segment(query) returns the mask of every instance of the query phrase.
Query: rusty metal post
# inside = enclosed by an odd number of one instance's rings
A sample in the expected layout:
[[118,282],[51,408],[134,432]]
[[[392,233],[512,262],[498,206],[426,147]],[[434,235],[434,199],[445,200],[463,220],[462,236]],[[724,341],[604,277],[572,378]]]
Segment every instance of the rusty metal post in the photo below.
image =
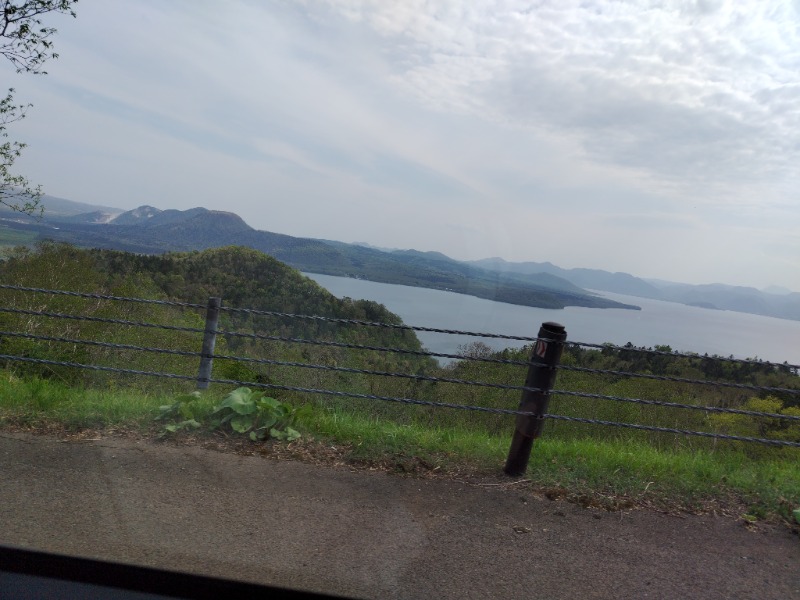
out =
[[526,472],[534,440],[540,436],[549,400],[549,393],[555,382],[557,370],[567,335],[564,326],[553,322],[546,322],[541,325],[531,356],[531,362],[525,382],[525,387],[537,389],[541,391],[523,390],[519,407],[520,411],[534,413],[533,416],[518,415],[514,434],[504,470],[507,475],[520,476]]
[[204,336],[201,352],[201,357],[197,380],[197,389],[208,389],[212,372],[213,360],[218,322],[221,303],[221,298],[217,297],[211,297],[208,299]]

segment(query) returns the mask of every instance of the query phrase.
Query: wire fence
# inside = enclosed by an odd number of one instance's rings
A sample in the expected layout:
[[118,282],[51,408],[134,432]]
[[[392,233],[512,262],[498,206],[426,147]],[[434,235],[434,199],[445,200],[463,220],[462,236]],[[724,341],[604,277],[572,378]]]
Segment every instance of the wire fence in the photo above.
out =
[[[0,284],[0,290],[16,294],[0,310],[8,325],[0,333],[0,360],[7,366],[18,364],[197,383],[200,388],[209,384],[245,386],[333,398],[361,400],[516,417],[516,432],[529,440],[539,436],[544,421],[560,422],[787,447],[800,447],[800,365],[675,352],[646,348],[557,340],[543,327],[538,336],[517,336],[386,323],[345,318],[221,306],[219,300],[205,304],[148,299]],[[334,338],[341,327],[436,333],[526,342],[529,355],[479,352],[439,353],[416,348],[282,334],[278,325],[274,331],[246,331],[237,327],[239,317],[272,319],[277,322],[303,321],[334,326]],[[689,388],[712,388],[733,393],[754,393],[758,399],[779,397],[785,401],[732,405],[702,403],[703,398],[694,393],[693,402],[554,387],[557,374],[594,378],[596,387],[608,387],[608,381],[654,381]],[[209,350],[218,338],[230,344],[266,343],[291,348],[313,347],[363,353],[374,362],[376,356],[397,356],[420,361],[445,358],[459,362],[453,369],[432,368],[430,363],[411,364],[407,371],[344,364],[287,359],[280,349],[270,356]],[[579,365],[580,352],[593,352],[592,359],[607,355],[635,360],[683,359],[688,367],[726,365],[759,373],[766,380],[781,372],[790,385],[774,385]],[[575,414],[578,400],[592,401],[587,410],[594,411],[598,402],[727,416],[710,431]],[[230,373],[233,365],[312,373],[322,371],[336,376],[343,386],[312,386],[275,381],[273,376],[234,377],[210,375],[214,361],[224,364]],[[444,401],[436,395],[445,386],[518,393],[522,398],[519,408]],[[129,304],[144,306],[148,311],[163,309],[187,312],[198,325],[206,311],[204,327],[137,318],[121,319],[112,307]],[[350,386],[349,376],[362,377],[364,381],[395,379],[426,387],[422,398],[358,391]],[[144,354],[197,360],[200,371],[179,373],[149,368],[130,368],[138,364],[135,357]],[[125,330],[132,337],[142,337],[140,330],[165,332],[164,345],[92,338],[70,332],[82,323],[98,328],[97,335],[118,339],[114,332]],[[25,304],[20,298],[29,296],[99,301],[90,308],[83,306],[74,312],[50,309],[51,301]],[[106,364],[91,355],[90,349],[126,356],[127,367]],[[483,373],[458,366],[467,363],[484,364],[489,371],[484,378],[455,376],[460,373]],[[514,382],[503,369],[516,367],[528,369]],[[558,405],[566,414],[547,412],[549,399],[558,399]],[[725,426],[739,426],[758,435],[720,430]],[[575,353],[571,363],[558,363],[562,351]],[[96,360],[73,360],[74,353],[80,350]],[[181,341],[183,348],[168,347],[178,334],[187,337]],[[225,327],[217,325],[218,312],[230,317]],[[171,312],[161,321],[175,318]],[[211,320],[212,303],[217,312]],[[101,316],[105,309],[113,316]]]

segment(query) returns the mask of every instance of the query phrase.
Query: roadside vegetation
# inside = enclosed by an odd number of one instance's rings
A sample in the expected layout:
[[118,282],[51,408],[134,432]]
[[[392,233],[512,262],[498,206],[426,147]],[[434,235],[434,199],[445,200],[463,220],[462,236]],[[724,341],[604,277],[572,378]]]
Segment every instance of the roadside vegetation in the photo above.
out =
[[[511,416],[263,388],[267,385],[321,389],[485,407],[517,408],[519,391],[254,362],[263,359],[517,385],[524,381],[526,367],[468,360],[491,357],[525,361],[531,349],[493,351],[479,343],[462,348],[464,359],[442,366],[429,357],[284,342],[228,334],[219,336],[215,353],[238,359],[215,359],[213,378],[240,381],[195,393],[192,381],[6,360],[0,366],[0,427],[74,434],[81,431],[123,432],[155,438],[200,439],[311,448],[316,444],[339,448],[341,459],[407,472],[465,477],[500,474],[515,423]],[[649,504],[664,509],[723,510],[750,521],[779,517],[791,522],[800,502],[800,449],[554,421],[548,421],[534,449],[526,479],[545,494],[607,509]],[[400,319],[375,302],[337,299],[298,272],[261,253],[237,247],[149,257],[114,251],[89,251],[47,242],[34,250],[14,249],[0,265],[0,283],[204,304],[210,296],[222,296],[224,306],[400,324]],[[0,338],[0,354],[125,369],[196,376],[198,357],[65,342],[74,339],[198,352],[200,339],[195,332],[138,327],[100,320],[67,320],[0,311],[0,330],[59,339],[44,340],[5,335]],[[561,370],[555,389],[702,406],[721,406],[800,417],[799,395]],[[800,422],[556,395],[549,406],[552,414],[800,442]],[[591,350],[568,348],[562,358],[563,365],[799,389],[798,375],[789,367],[726,362],[707,357],[674,357],[608,348]],[[420,350],[419,340],[408,331],[223,310],[220,328],[226,331]],[[203,311],[198,309],[0,290],[0,307],[203,329]]]

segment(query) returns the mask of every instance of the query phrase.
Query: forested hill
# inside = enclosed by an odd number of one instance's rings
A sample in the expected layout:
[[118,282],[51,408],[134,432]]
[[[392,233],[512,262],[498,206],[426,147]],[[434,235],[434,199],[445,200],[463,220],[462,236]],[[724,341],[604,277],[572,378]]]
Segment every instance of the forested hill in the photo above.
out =
[[559,277],[549,274],[502,273],[457,261],[433,253],[411,252],[387,252],[355,245],[301,238],[252,229],[236,214],[199,208],[184,211],[172,210],[162,211],[146,205],[103,222],[92,212],[82,222],[81,215],[55,216],[42,222],[27,222],[23,219],[5,220],[8,226],[33,232],[41,239],[64,241],[79,246],[122,250],[144,254],[158,254],[171,251],[188,251],[235,245],[245,246],[266,253],[295,268],[310,272],[361,278],[373,281],[452,291],[507,303],[548,308],[572,306],[639,309],[635,306],[612,301],[590,293]]
[[[42,243],[34,250],[19,249],[12,252],[7,260],[0,262],[0,280],[7,284],[156,299],[166,299],[205,305],[211,296],[222,297],[224,307],[248,308],[260,310],[399,324],[403,321],[379,303],[365,300],[338,299],[320,286],[294,269],[263,253],[245,247],[228,247],[185,253],[167,253],[159,255],[139,255],[122,251],[81,249],[61,243]],[[239,312],[222,312],[223,327],[290,337],[316,338],[323,337],[345,342],[420,350],[421,346],[413,331],[383,328],[350,326],[313,320],[261,316]],[[228,343],[235,345],[242,340],[232,339]],[[118,318],[126,318],[121,314],[111,314]]]

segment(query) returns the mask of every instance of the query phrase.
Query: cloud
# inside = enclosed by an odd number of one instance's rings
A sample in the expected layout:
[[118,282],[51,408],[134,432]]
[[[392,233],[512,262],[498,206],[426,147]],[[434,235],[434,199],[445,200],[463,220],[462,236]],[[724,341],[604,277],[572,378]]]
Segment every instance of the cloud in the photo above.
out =
[[372,25],[407,62],[395,64],[394,81],[432,107],[478,114],[537,134],[574,135],[589,158],[596,163],[638,171],[672,186],[680,182],[683,187],[776,182],[799,183],[796,166],[800,160],[800,89],[796,83],[800,40],[791,3],[678,2],[665,5],[661,3],[564,2],[514,3],[473,2],[461,9],[446,3],[380,2],[332,2],[347,18]]
[[[77,20],[58,24],[57,49],[61,55],[46,78],[18,78],[19,97],[36,105],[17,130],[30,145],[19,165],[52,194],[131,208],[141,202],[179,209],[199,205],[236,211],[255,227],[292,234],[443,251],[466,259],[493,255],[680,278],[726,260],[752,265],[730,273],[794,287],[792,230],[800,226],[797,191],[800,187],[800,57],[796,7],[790,0],[741,3],[730,1],[621,2],[356,0],[281,3],[229,2],[222,11],[217,2],[118,1],[81,4]],[[714,245],[708,259],[662,260],[661,250],[673,243],[678,231],[694,253]],[[750,252],[737,246],[748,227],[753,229]]]

